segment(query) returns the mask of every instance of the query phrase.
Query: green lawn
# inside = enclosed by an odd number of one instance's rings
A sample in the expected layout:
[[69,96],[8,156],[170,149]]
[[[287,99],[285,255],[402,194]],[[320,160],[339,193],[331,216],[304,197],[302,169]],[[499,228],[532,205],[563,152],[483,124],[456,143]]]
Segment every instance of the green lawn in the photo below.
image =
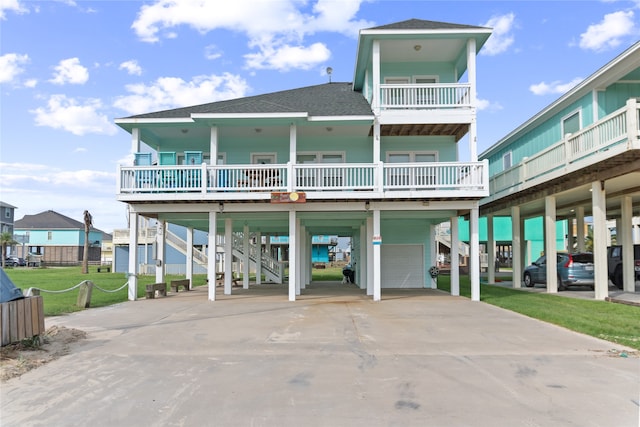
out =
[[[585,300],[541,293],[536,293],[490,285],[481,284],[481,301],[589,335],[640,350],[640,308],[632,306],[601,301]],[[123,273],[97,273],[96,267],[90,267],[90,274],[81,274],[81,267],[68,267],[66,268],[45,268],[41,269],[7,268],[6,272],[18,287],[26,291],[30,286],[53,291],[69,289],[85,280],[90,280],[97,286],[92,292],[91,307],[99,307],[127,301],[127,287],[115,293],[102,292],[98,287],[107,290],[116,290],[126,283],[127,279]],[[46,317],[82,310],[76,306],[78,291],[74,291],[54,294],[42,292]],[[313,269],[313,280],[319,281],[342,280],[342,271],[340,267],[330,267],[326,269]],[[155,276],[139,276],[138,297],[144,297],[144,285],[155,282]],[[438,289],[450,291],[450,276],[440,275],[438,279]],[[470,284],[467,276],[461,276],[461,295],[470,297]],[[194,286],[206,285],[206,275],[194,275]],[[167,275],[165,281],[184,278],[184,276]]]

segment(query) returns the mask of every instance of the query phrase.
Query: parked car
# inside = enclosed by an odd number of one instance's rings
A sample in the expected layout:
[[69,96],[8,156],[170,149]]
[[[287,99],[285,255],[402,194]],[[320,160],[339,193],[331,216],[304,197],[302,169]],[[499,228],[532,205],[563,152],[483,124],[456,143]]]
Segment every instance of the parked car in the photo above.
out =
[[[623,289],[622,255],[622,246],[615,245],[608,248],[607,254],[608,272],[608,276],[614,285],[620,289]],[[635,280],[640,281],[640,244],[636,244],[634,247],[634,258]]]
[[[558,290],[564,290],[571,286],[588,286],[594,289],[594,271],[593,254],[588,252],[571,254],[565,253],[557,254],[557,272]],[[536,283],[547,284],[546,267],[546,256],[543,255],[524,270],[524,283],[526,287],[533,287]]]
[[26,266],[26,260],[22,258],[16,257],[6,257],[5,260],[5,265],[8,266],[14,266],[12,267],[19,266]]

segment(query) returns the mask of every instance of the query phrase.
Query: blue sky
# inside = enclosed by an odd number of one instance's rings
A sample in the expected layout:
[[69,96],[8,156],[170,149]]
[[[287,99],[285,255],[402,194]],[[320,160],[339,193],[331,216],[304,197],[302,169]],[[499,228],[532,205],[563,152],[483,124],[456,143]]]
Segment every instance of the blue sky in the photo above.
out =
[[[80,221],[85,208],[91,211],[96,227],[106,232],[127,227],[126,206],[115,200],[116,165],[131,164],[130,135],[114,125],[114,119],[130,115],[326,83],[325,67],[333,67],[332,81],[352,81],[358,30],[413,18],[490,27],[495,31],[482,51],[477,63],[478,101],[478,149],[480,153],[640,39],[640,1],[457,1],[264,0],[42,1],[0,0],[0,199],[17,207],[16,219],[51,209]],[[468,144],[460,144],[463,159]]]

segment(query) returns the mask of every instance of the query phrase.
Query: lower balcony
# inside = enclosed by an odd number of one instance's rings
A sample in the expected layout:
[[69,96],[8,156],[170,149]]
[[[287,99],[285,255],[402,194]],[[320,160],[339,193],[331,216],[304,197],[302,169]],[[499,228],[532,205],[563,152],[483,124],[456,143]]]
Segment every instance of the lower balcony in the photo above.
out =
[[478,199],[489,195],[488,161],[476,162],[365,164],[312,164],[238,165],[162,166],[120,166],[118,173],[118,199],[122,201],[203,200],[252,200],[269,199],[273,192],[304,192],[307,199],[395,199],[402,198],[415,199],[428,198],[432,199],[455,198]]

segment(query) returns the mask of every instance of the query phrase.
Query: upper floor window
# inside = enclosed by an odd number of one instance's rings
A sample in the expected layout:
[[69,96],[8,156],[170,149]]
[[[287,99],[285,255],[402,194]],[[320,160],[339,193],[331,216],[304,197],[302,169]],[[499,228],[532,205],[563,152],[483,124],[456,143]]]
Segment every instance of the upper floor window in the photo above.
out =
[[11,211],[9,209],[5,209],[5,218],[11,218]]
[[52,231],[48,231],[47,234],[47,240],[52,240]]
[[344,163],[344,153],[333,153],[329,152],[325,153],[320,152],[314,153],[307,152],[303,153],[299,153],[297,156],[297,164],[320,163]]
[[573,134],[579,131],[581,127],[581,119],[580,110],[573,112],[566,116],[562,118],[562,135],[563,139],[568,134]]
[[506,170],[512,167],[512,152],[510,151],[503,155],[503,170]]

